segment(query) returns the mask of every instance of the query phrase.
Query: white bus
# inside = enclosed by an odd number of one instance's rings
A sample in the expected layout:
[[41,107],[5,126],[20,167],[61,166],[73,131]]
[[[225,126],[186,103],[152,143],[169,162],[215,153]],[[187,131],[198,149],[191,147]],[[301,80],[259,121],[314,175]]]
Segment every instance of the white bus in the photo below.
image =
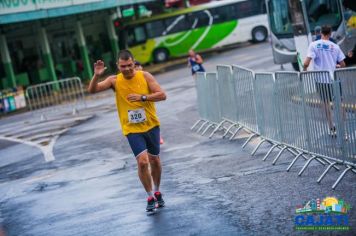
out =
[[[332,38],[337,42],[345,54],[354,47],[356,40],[356,25],[349,23],[353,21],[356,14],[350,9],[345,9],[342,4],[343,0],[299,0],[306,10],[310,33],[314,36],[314,30],[316,26],[328,25],[332,26],[333,30]],[[266,0],[267,11],[271,34],[271,41],[273,54],[275,63],[278,64],[292,63],[293,67],[298,71],[297,52],[294,39],[294,35],[291,20],[291,0]]]

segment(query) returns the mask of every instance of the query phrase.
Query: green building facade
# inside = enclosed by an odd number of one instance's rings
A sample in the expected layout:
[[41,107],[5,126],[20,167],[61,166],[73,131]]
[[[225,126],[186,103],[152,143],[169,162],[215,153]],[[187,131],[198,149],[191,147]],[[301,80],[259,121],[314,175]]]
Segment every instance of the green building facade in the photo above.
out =
[[91,79],[94,61],[102,59],[112,71],[116,70],[116,56],[119,50],[119,39],[115,32],[113,20],[122,17],[122,8],[143,4],[152,0],[18,0],[14,1],[8,0],[0,0],[0,54],[1,58],[0,71],[0,89],[13,88],[19,86],[25,86],[77,76],[84,80]]

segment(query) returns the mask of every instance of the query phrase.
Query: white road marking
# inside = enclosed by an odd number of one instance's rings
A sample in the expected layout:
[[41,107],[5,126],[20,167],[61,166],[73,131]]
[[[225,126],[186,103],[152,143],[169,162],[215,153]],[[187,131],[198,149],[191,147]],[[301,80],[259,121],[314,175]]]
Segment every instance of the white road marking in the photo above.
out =
[[[68,131],[68,129],[65,129],[61,131],[61,132],[50,139],[49,140],[48,139],[49,143],[48,145],[42,145],[38,143],[21,139],[10,137],[0,136],[0,139],[23,144],[35,147],[39,149],[40,149],[44,156],[46,162],[54,161],[55,159],[54,155],[53,154],[53,148],[56,141],[60,135]],[[47,141],[47,139],[45,140],[41,140],[43,141]]]

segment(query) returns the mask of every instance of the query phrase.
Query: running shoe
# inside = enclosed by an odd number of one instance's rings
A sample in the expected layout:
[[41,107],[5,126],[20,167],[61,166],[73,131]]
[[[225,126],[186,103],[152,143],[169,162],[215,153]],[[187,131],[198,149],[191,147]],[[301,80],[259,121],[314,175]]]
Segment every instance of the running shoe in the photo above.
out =
[[166,206],[165,205],[165,203],[162,197],[162,196],[161,192],[155,192],[154,195],[156,199],[158,207],[158,208]]
[[148,197],[147,202],[146,212],[150,212],[155,210],[155,203],[156,205],[155,198],[153,196],[149,196],[151,197]]

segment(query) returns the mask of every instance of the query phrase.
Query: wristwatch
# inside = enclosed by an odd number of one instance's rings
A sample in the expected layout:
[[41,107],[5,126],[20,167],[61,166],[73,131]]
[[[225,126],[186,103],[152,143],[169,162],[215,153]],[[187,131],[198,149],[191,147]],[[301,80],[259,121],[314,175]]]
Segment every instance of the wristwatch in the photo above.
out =
[[143,102],[147,100],[147,96],[143,95],[141,97],[141,101],[143,101]]

